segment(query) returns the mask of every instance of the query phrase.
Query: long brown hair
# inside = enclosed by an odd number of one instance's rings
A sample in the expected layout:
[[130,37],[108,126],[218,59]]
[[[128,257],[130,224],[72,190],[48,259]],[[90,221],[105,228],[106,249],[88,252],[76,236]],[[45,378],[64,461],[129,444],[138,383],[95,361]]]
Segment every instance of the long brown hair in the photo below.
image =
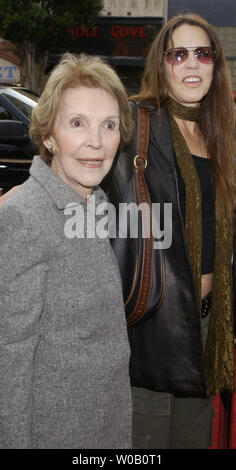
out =
[[212,47],[216,52],[216,56],[212,84],[207,94],[202,103],[202,118],[199,124],[200,130],[205,140],[207,150],[208,154],[211,158],[213,174],[215,184],[216,200],[216,214],[217,218],[221,216],[222,211],[226,211],[231,220],[236,199],[235,144],[235,111],[230,76],[219,38],[214,28],[200,16],[192,13],[186,13],[186,14],[175,16],[163,27],[153,42],[147,58],[145,69],[139,94],[134,97],[139,100],[145,99],[156,103],[159,109],[161,104],[167,99],[169,92],[168,82],[165,76],[164,61],[164,53],[167,49],[169,41],[172,41],[172,34],[175,29],[183,24],[187,24],[200,27],[207,33],[211,41]]

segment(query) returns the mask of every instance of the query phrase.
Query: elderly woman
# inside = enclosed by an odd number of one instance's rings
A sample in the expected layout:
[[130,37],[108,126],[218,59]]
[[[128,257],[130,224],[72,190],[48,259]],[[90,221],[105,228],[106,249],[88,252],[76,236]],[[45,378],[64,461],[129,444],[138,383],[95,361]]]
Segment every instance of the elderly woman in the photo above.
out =
[[[131,115],[125,91],[115,72],[98,58],[66,54],[52,72],[32,117],[31,133],[41,153],[34,158],[28,180],[10,194],[0,212],[0,359],[0,448],[123,448],[131,446],[131,399],[128,366],[129,360],[129,349],[119,273],[108,238],[99,238],[96,229],[92,238],[87,221],[94,217],[95,225],[100,220],[95,209],[107,199],[98,185],[109,171],[120,143],[128,141],[131,131]],[[68,223],[72,220],[70,234],[65,228]]]
[[[166,280],[165,297],[157,313],[139,325],[129,328],[131,351],[131,381],[133,386],[134,412],[134,446],[138,448],[207,448],[210,442],[213,409],[210,395],[225,390],[233,390],[234,356],[233,305],[235,301],[235,292],[232,287],[233,279],[232,261],[234,230],[234,212],[236,197],[235,158],[235,124],[232,89],[221,44],[214,28],[198,15],[186,14],[172,18],[162,29],[154,41],[148,56],[140,93],[135,98],[138,103],[150,111],[150,132],[147,169],[145,175],[152,203],[172,203],[172,245],[165,250]],[[110,194],[114,195],[118,186],[117,200],[125,189],[125,164],[129,175],[134,155],[125,153],[119,157],[119,164],[114,170],[115,185],[111,181]]]

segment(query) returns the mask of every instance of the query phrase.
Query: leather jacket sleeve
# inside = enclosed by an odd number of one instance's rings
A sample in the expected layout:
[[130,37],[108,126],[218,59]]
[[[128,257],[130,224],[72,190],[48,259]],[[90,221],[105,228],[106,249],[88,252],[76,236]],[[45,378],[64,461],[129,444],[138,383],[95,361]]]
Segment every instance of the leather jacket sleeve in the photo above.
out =
[[121,148],[119,148],[116,156],[111,170],[103,181],[101,186],[107,194],[110,202],[111,202],[117,207],[118,203],[123,199],[122,197],[132,176],[133,172],[133,160],[136,155],[137,151],[137,124],[136,126],[137,118],[137,107],[136,103],[132,101],[130,104],[131,106],[134,124],[133,132],[132,137],[130,143]]

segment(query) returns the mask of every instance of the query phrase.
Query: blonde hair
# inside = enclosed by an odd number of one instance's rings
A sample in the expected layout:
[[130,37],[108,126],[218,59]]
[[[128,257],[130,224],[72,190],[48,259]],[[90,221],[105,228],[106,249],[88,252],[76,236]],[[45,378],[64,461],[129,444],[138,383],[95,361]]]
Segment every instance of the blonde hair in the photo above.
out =
[[82,54],[78,56],[70,53],[65,53],[62,57],[58,65],[53,69],[37,104],[33,111],[30,129],[30,135],[37,146],[42,157],[47,163],[51,164],[52,156],[42,141],[51,134],[57,113],[62,100],[63,94],[66,89],[81,86],[100,88],[114,97],[118,102],[120,113],[120,121],[121,145],[126,143],[130,140],[132,132],[133,124],[131,112],[125,88],[117,74],[111,67],[98,57]]

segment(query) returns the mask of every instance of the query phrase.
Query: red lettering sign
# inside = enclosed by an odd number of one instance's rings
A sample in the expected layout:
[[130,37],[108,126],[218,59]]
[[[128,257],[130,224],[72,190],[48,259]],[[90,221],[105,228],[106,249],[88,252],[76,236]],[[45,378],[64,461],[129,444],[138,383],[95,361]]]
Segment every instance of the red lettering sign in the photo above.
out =
[[74,28],[66,28],[67,33],[71,34],[72,37],[74,37]]
[[138,26],[133,26],[135,27],[130,26],[129,29],[132,36],[134,37],[136,36],[139,29]]
[[110,32],[113,37],[118,37],[119,35],[119,25],[114,25],[113,27],[112,25]]
[[71,34],[72,37],[76,37],[74,36],[81,38],[79,37],[94,38],[98,38],[101,36],[99,27],[96,27],[92,29],[92,30],[87,27],[83,28],[80,26],[76,27],[78,28],[66,28],[67,33]]
[[144,27],[140,27],[139,30],[139,36],[143,38],[146,38],[147,37],[146,26],[142,26]]
[[76,37],[96,38],[98,38],[100,37],[99,27],[96,27],[92,30],[87,27],[83,28],[80,26],[79,25],[76,29],[76,34],[75,32]]
[[144,38],[147,37],[146,31],[146,27],[144,26],[127,26],[121,25],[123,26],[117,25],[113,25],[110,30],[110,32],[111,36],[116,38],[120,37],[125,38],[129,36],[136,37],[140,37]]
[[98,38],[101,36],[100,33],[99,27],[95,27],[93,30],[93,37]]
[[[114,38],[120,38],[118,37],[124,38],[131,37],[136,38],[134,37],[146,38],[147,36],[146,26],[138,26],[118,25],[116,24],[111,27],[110,31],[110,35]],[[83,27],[79,26],[76,28],[66,28],[67,33],[71,34],[72,37],[82,38],[101,38],[101,31],[99,26],[97,26],[91,30],[89,27]]]

